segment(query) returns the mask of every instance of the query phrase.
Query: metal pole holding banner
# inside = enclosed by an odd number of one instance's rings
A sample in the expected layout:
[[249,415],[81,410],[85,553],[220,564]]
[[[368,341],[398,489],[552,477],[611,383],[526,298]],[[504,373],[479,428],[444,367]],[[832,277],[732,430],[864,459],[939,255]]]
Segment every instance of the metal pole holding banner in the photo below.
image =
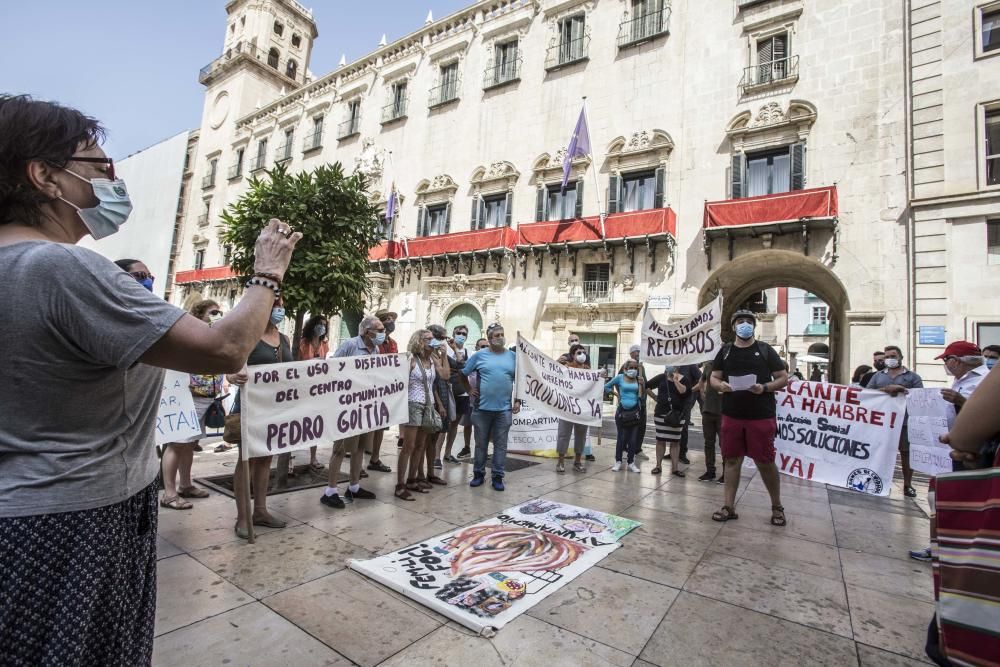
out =
[[247,541],[252,545],[255,541],[255,534],[252,516],[252,497],[250,473],[250,459],[244,459],[242,443],[238,447],[239,454],[237,462],[237,468],[236,473],[241,477],[242,483],[242,491],[236,494],[236,501],[247,523],[248,537]]
[[[592,166],[594,166],[593,175],[595,183],[595,192],[598,201],[600,226],[601,236],[602,240],[606,238],[605,221],[607,215],[600,192],[601,188],[598,178],[596,165],[594,165],[595,160],[591,145],[590,161]],[[589,120],[586,109],[586,103],[587,97],[583,95],[583,111],[586,122],[588,133],[589,135]]]

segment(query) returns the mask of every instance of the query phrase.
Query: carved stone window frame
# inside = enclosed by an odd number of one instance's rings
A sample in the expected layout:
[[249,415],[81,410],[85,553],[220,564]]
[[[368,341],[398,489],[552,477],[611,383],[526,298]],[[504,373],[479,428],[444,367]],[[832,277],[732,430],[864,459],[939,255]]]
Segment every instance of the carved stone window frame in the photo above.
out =
[[656,128],[648,130],[639,130],[626,137],[621,135],[609,143],[607,151],[607,166],[609,172],[616,175],[645,170],[654,170],[661,167],[666,167],[675,145],[670,135],[665,131]]
[[441,174],[430,180],[424,178],[415,188],[415,203],[418,208],[453,203],[459,187],[455,180],[447,174]]
[[730,140],[733,153],[758,151],[779,148],[806,140],[817,117],[817,108],[812,104],[804,100],[790,100],[787,110],[783,110],[778,102],[770,102],[763,105],[755,112],[746,110],[736,115],[726,126],[726,133]]
[[472,197],[485,197],[504,193],[514,190],[516,184],[520,177],[520,173],[512,163],[507,161],[493,161],[487,165],[477,167],[470,178],[471,192]]
[[[567,151],[566,147],[561,147],[552,154],[544,153],[536,158],[532,164],[532,183],[539,188],[546,188],[552,185],[561,183],[563,177],[564,159]],[[578,156],[572,160],[569,181],[573,182],[585,177],[587,171],[592,161],[589,156]]]

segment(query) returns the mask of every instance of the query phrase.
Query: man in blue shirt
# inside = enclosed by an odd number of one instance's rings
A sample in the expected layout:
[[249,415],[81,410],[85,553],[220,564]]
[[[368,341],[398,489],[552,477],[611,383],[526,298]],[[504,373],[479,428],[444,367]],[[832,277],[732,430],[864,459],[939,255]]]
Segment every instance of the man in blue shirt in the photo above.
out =
[[[469,485],[476,488],[484,483],[487,448],[490,440],[494,443],[492,466],[492,485],[495,491],[504,491],[503,481],[508,435],[512,422],[512,415],[520,411],[520,401],[512,401],[516,356],[514,351],[506,349],[506,341],[503,327],[499,324],[492,324],[487,328],[486,337],[490,345],[488,349],[480,350],[470,357],[462,371],[462,381],[475,401],[471,417],[476,445],[474,459],[473,478]],[[467,377],[474,373],[478,374],[477,387],[469,387]]]

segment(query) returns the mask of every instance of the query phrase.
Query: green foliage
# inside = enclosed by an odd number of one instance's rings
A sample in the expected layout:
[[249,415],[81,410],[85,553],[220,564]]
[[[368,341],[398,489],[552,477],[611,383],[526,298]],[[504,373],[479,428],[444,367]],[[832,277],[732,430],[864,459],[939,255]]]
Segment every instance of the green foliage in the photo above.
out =
[[295,250],[283,283],[285,306],[300,322],[304,313],[321,313],[328,316],[347,311],[362,312],[364,296],[370,287],[367,277],[369,249],[379,242],[381,222],[378,209],[368,199],[366,177],[359,173],[345,174],[341,162],[319,166],[314,171],[290,174],[282,164],[266,172],[268,178],[251,177],[248,191],[222,214],[221,240],[232,247],[231,268],[238,274],[248,276],[253,273],[254,247],[260,231],[271,218],[278,218],[304,234]]

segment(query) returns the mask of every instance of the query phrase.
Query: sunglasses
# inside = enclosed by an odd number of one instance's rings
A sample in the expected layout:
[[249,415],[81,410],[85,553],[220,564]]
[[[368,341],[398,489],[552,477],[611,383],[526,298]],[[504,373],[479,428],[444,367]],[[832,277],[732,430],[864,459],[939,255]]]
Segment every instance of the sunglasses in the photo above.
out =
[[68,161],[103,164],[107,165],[106,175],[109,180],[115,180],[115,170],[113,160],[114,159],[106,157],[102,158],[98,157],[70,157]]
[[149,273],[141,271],[134,272],[130,272],[130,275],[136,280],[140,282],[147,279],[154,280],[156,277]]

